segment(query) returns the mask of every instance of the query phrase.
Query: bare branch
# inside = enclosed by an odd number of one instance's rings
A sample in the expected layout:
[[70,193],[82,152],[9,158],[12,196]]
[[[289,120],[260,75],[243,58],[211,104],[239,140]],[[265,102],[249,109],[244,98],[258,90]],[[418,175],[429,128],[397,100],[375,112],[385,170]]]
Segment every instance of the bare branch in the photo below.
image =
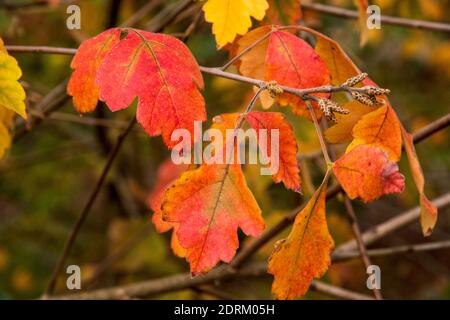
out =
[[[405,27],[409,28],[413,28],[434,31],[446,32],[450,32],[450,24],[445,23],[433,22],[403,18],[383,15],[381,17],[381,23]],[[347,9],[316,3],[302,3],[303,10],[308,10],[322,13],[344,18],[358,19],[359,15],[357,11],[347,10]]]
[[[51,299],[117,299],[124,296],[133,298],[154,295],[198,286],[220,280],[224,280],[232,278],[235,279],[246,277],[262,276],[266,274],[266,264],[261,262],[251,264],[237,272],[233,272],[231,269],[224,266],[216,269],[205,275],[193,278],[188,274],[181,274],[162,278],[154,280],[149,280],[132,284],[96,290],[82,293],[59,296],[52,296]],[[335,297],[345,299],[361,299],[368,300],[372,299],[371,297],[317,281],[313,281],[311,285],[311,289]]]
[[[368,256],[373,257],[382,256],[397,255],[406,253],[410,253],[430,251],[446,249],[450,249],[450,240],[445,241],[440,241],[428,243],[407,245],[384,248],[371,249],[367,250]],[[356,251],[351,251],[333,252],[332,258],[333,262],[345,261],[350,259],[360,257],[360,252]]]
[[[396,216],[383,223],[380,224],[369,229],[362,234],[362,238],[365,244],[367,245],[371,244],[384,237],[409,224],[415,221],[419,218],[420,214],[420,205],[402,214]],[[450,203],[450,192],[449,192],[433,200],[432,204],[439,209],[448,206]],[[339,246],[335,251],[336,253],[340,253],[344,251],[352,251],[357,249],[357,244],[355,240],[351,240]]]
[[[350,200],[346,194],[344,194],[344,202],[346,210],[348,215],[355,239],[358,245],[358,249],[361,257],[364,263],[366,270],[372,264],[367,252],[366,246],[362,237],[360,228],[354,211],[353,206]],[[374,295],[377,300],[383,300],[380,290],[376,288],[372,288]]]

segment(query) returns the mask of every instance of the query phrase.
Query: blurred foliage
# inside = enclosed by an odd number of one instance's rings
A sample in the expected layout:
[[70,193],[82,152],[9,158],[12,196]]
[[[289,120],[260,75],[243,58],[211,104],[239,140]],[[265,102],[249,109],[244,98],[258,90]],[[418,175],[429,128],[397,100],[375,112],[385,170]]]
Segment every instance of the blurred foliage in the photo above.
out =
[[[69,232],[93,188],[105,160],[98,129],[87,125],[49,119],[14,144],[0,164],[0,298],[36,298],[43,292]],[[147,230],[141,240],[91,284],[93,288],[122,284],[187,271],[186,263],[171,254],[168,235],[159,235],[148,223],[151,212],[146,207],[146,199],[153,186],[157,167],[169,154],[159,138],[148,138],[139,128],[128,138],[101,194],[81,231],[69,261],[81,266],[84,279],[90,279],[99,264],[137,234]],[[360,49],[357,21],[308,12],[303,15],[305,23],[337,40],[356,63],[378,83],[392,91],[391,102],[406,127],[414,131],[450,111],[450,39],[448,34],[383,25],[381,30],[370,31],[368,44]],[[110,15],[109,0],[79,0],[82,16],[82,30],[70,31],[65,28],[66,5],[34,7],[10,10],[0,7],[0,34],[6,44],[77,47],[81,41],[95,35],[104,29]],[[383,292],[386,298],[450,298],[450,256],[448,250],[372,259],[383,268]],[[320,157],[303,161],[304,198],[257,174],[258,166],[246,166],[246,175],[248,183],[263,211],[269,227],[309,197],[323,175],[323,161]],[[12,53],[20,62],[29,96],[41,97],[70,75],[70,57],[61,55]],[[432,198],[449,191],[450,172],[449,131],[445,130],[419,144],[417,149],[427,180],[427,191]],[[386,197],[369,205],[355,203],[359,221],[364,229],[398,214],[418,204],[417,195],[404,158],[400,167],[408,180],[406,192],[399,196]],[[220,113],[242,110],[251,92],[250,86],[224,79],[205,76],[208,119]],[[450,23],[450,0],[372,0],[372,4],[379,4],[383,14]],[[220,66],[227,60],[226,50],[217,51],[210,27],[202,19],[187,43],[201,65]],[[431,239],[422,239],[418,222],[388,237],[375,246],[387,246],[448,239],[450,232],[449,208],[441,211],[437,227]],[[343,287],[367,293],[364,268],[360,259],[333,265],[324,280]],[[270,276],[221,283],[221,290],[241,298],[270,298]],[[328,223],[337,245],[353,237],[340,197],[328,204]],[[276,111],[283,111],[294,125],[302,154],[315,153],[319,147],[313,126],[307,121],[294,116],[288,109],[274,107]],[[164,30],[168,33],[183,33],[196,11],[186,10]],[[145,4],[145,0],[122,0],[119,21],[124,21]],[[201,291],[187,290],[158,296],[163,299],[215,298]],[[161,1],[159,5],[135,26],[142,29],[165,5],[176,1]],[[106,112],[105,118],[116,121],[127,121],[134,111],[124,111],[113,114]],[[260,250],[255,258],[265,260],[281,235]],[[328,0],[323,3],[354,9],[353,0]],[[107,127],[104,131],[111,143],[121,130]],[[57,112],[77,116],[70,102]],[[326,298],[311,291],[305,298]],[[65,292],[62,277],[57,291]],[[36,103],[29,98],[28,108],[32,110]],[[246,246],[247,238],[240,246]]]

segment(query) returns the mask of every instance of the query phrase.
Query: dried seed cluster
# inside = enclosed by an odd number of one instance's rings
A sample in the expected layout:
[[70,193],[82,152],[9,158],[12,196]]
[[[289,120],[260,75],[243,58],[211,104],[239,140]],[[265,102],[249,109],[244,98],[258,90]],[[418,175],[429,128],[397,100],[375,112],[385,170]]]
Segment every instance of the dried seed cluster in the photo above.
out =
[[267,86],[267,89],[271,97],[274,98],[280,94],[283,93],[283,89],[280,87],[276,81],[270,81]]
[[[355,90],[357,89],[350,89],[352,97],[359,102],[366,105],[371,106],[378,106],[384,104],[384,100],[377,100],[376,96],[384,95],[390,93],[389,89],[380,88],[373,86],[366,86]],[[341,85],[351,87],[353,87],[358,84],[362,81],[368,77],[367,73],[362,73],[358,75],[348,79]]]
[[368,74],[366,73],[362,73],[358,75],[348,79],[341,85],[344,86],[352,87],[356,85],[362,81],[366,78],[367,78]]
[[334,113],[344,114],[348,114],[349,112],[348,110],[344,108],[334,101],[333,100],[325,99],[319,99],[318,102],[319,109],[321,110],[327,119],[331,121],[336,122],[336,118]]

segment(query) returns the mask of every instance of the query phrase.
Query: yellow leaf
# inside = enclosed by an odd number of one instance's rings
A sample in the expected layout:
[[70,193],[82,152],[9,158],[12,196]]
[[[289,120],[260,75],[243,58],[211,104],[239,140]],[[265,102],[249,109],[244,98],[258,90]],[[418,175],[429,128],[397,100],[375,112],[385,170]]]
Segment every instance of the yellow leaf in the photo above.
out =
[[0,53],[7,53],[5,46],[4,48],[4,43],[2,39],[0,37]]
[[13,115],[14,117],[14,112],[1,106],[0,107],[0,158],[2,158],[6,150],[10,147],[11,143],[10,129],[12,125]]
[[233,41],[238,34],[241,35],[245,34],[252,25],[251,16],[258,20],[262,20],[268,7],[267,0],[208,0],[203,9],[205,13],[205,20],[213,24],[212,28],[218,45],[221,47]]
[[17,113],[24,118],[26,118],[25,103],[24,104],[25,96],[25,91],[18,81],[18,80],[22,75],[22,73],[15,58],[7,54],[2,41],[0,43],[0,105]]

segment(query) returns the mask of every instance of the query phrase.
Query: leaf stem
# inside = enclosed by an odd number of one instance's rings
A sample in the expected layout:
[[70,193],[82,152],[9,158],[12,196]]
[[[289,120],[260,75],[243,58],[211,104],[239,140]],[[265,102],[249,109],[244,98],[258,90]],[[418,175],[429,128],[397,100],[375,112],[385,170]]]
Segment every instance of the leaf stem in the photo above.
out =
[[305,101],[305,102],[309,111],[315,127],[317,135],[318,136],[323,155],[326,162],[328,168],[332,166],[332,162],[329,155],[326,144],[323,137],[322,131],[320,127],[316,116],[313,108],[310,102],[306,100]]

